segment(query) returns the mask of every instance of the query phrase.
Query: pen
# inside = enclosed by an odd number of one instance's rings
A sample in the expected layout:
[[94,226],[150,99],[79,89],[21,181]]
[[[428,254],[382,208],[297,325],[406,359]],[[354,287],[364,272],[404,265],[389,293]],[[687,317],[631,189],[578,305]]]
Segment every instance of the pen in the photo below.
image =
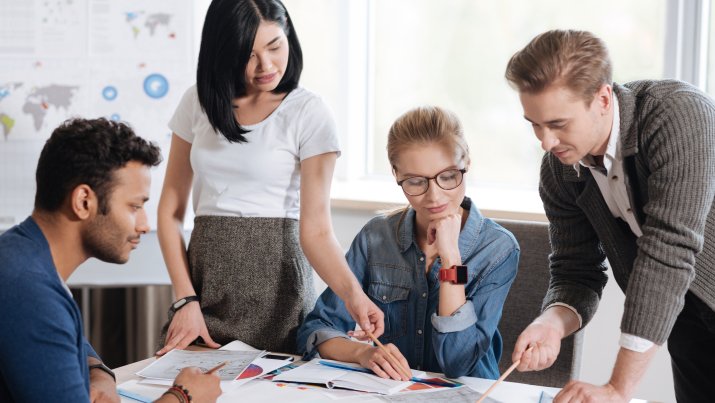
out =
[[219,363],[219,364],[205,372],[205,374],[212,374],[223,367],[228,364],[228,361],[226,361]]
[[[447,381],[440,378],[433,378],[427,379],[415,377],[411,377],[409,381],[420,383],[437,386],[450,387],[455,387],[460,386],[460,384]],[[374,372],[369,369],[361,367],[356,367],[330,361],[320,360],[319,364],[334,368],[342,369],[352,371],[370,374],[374,375]]]
[[374,372],[366,368],[360,367],[356,367],[343,364],[336,362],[321,360],[320,359],[319,364],[330,367],[334,368],[347,370],[364,373],[370,374],[374,374]]
[[137,394],[126,390],[125,389],[117,388],[117,393],[121,396],[137,401],[146,403],[150,403],[154,401],[154,399]]

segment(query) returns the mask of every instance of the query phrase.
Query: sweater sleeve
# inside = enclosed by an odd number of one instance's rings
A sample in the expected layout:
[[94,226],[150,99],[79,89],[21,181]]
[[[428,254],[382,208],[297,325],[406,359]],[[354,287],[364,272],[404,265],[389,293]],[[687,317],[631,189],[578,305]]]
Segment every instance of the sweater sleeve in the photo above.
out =
[[20,276],[14,284],[4,284],[0,302],[3,307],[13,307],[9,309],[3,309],[3,330],[0,343],[0,373],[14,401],[84,402],[89,401],[89,391],[87,387],[86,360],[84,365],[77,359],[82,353],[82,339],[79,322],[64,289],[54,287],[40,278],[29,275]]
[[647,179],[649,201],[644,205],[645,220],[642,226],[643,235],[637,241],[638,251],[628,283],[621,327],[622,331],[661,344],[665,342],[684,303],[684,297],[695,274],[696,255],[703,249],[705,222],[712,206],[715,190],[715,105],[705,96],[688,88],[674,92],[666,97],[644,96],[642,110],[649,111],[640,131],[643,138],[641,153],[647,158],[643,161],[649,172]]

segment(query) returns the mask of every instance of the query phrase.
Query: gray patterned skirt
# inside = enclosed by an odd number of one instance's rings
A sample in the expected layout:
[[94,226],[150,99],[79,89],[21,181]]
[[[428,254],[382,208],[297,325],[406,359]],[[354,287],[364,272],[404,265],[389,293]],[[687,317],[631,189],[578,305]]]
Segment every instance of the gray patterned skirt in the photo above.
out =
[[[196,216],[189,244],[188,255],[191,279],[195,290],[200,299],[201,308],[210,335],[215,342],[224,344],[237,339],[257,348],[275,352],[296,353],[296,334],[305,317],[313,308],[316,299],[311,268],[302,251],[299,241],[299,223],[296,219],[256,217]],[[172,316],[162,331],[162,345]]]

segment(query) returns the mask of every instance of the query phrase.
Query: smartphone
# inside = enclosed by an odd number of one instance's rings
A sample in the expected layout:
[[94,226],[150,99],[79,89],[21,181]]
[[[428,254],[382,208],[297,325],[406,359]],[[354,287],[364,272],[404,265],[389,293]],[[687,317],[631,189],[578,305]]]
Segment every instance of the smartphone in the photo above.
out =
[[288,355],[286,355],[269,353],[261,357],[264,358],[278,360],[282,360],[293,361],[295,357]]

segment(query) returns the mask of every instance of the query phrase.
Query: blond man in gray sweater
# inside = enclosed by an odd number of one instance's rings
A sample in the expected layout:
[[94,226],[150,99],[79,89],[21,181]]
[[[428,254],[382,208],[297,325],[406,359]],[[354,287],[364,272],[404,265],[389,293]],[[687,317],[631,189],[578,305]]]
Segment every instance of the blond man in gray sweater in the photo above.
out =
[[633,82],[621,85],[612,82],[610,60],[604,43],[589,32],[553,30],[539,35],[509,60],[505,78],[518,90],[524,113],[546,153],[541,166],[540,194],[550,225],[552,252],[550,256],[551,281],[540,315],[518,337],[512,360],[522,359],[518,370],[540,370],[551,366],[559,352],[561,339],[584,327],[594,315],[606,280],[607,259],[619,286],[626,295],[618,356],[609,382],[602,387],[572,380],[556,397],[554,402],[628,402],[658,347],[667,341],[673,368],[676,396],[679,402],[699,402],[715,400],[715,386],[710,378],[715,371],[715,213],[712,205],[715,194],[715,105],[709,97],[688,83],[670,80]]

